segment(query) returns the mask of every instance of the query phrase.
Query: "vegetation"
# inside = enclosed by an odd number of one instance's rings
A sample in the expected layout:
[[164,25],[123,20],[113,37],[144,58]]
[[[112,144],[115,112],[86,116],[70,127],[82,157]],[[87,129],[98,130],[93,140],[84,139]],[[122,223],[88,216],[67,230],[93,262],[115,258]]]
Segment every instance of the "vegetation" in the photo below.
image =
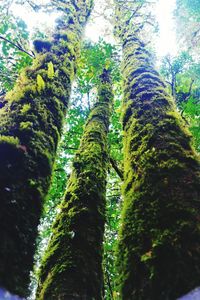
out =
[[[175,55],[169,54],[162,58],[159,70],[155,68],[156,59],[153,43],[157,26],[153,13],[154,7],[153,1],[128,1],[115,0],[115,12],[111,1],[99,3],[87,0],[75,1],[3,1],[0,11],[1,24],[0,29],[0,187],[1,209],[0,217],[2,241],[0,248],[0,286],[12,293],[24,297],[30,294],[29,299],[105,299],[109,300],[132,299],[176,299],[199,285],[199,199],[199,170],[198,153],[200,149],[200,100],[199,33],[198,22],[200,14],[198,1],[177,0],[174,12],[178,37],[177,43],[181,50]],[[12,7],[21,3],[36,14],[48,11],[50,19],[56,11],[59,16],[53,31],[44,32],[42,26],[38,32],[31,33],[25,22],[17,17]],[[105,42],[106,36],[95,43],[85,38],[81,44],[83,28],[92,10],[90,25],[97,19],[99,28],[103,17],[106,25],[112,27],[114,18],[114,32],[117,43]],[[35,265],[33,271],[33,256],[35,252]],[[31,283],[28,288],[31,269]],[[106,27],[105,32],[113,31]]]

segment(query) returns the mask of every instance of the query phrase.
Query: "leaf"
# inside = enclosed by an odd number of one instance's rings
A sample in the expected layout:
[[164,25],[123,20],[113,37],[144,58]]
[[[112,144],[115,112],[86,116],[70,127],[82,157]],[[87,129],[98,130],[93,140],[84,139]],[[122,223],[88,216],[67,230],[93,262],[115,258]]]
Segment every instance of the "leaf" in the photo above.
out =
[[48,69],[47,74],[49,79],[53,79],[55,75],[54,70],[54,66],[52,62],[49,62],[48,65]]
[[37,89],[40,94],[45,88],[45,83],[41,75],[38,74],[37,77]]

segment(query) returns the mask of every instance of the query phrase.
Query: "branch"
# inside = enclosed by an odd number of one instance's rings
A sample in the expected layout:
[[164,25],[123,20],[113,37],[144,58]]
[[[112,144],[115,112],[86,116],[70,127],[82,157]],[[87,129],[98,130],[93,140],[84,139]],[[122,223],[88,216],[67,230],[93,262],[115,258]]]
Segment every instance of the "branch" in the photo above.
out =
[[[129,25],[131,20],[138,12],[142,7],[143,5],[143,3],[139,4],[141,5],[138,5],[134,11],[132,11],[131,15],[128,21],[128,24],[126,25]],[[130,8],[127,9],[130,10]]]
[[36,12],[38,12],[41,8],[41,6],[36,4],[29,0],[26,0],[26,1],[32,9]]
[[[195,80],[193,79],[191,79],[191,81],[188,92],[187,93],[183,93],[183,98],[182,102],[187,102],[191,95],[192,90],[192,86],[193,86]],[[183,111],[184,113],[184,110]]]
[[197,30],[193,32],[192,36],[192,40],[194,40],[198,34],[199,32],[200,34],[200,28],[197,29]]
[[89,112],[91,110],[90,99],[90,92],[88,90],[87,95],[87,101]]
[[190,125],[188,121],[184,116],[184,108],[181,112],[181,116],[185,122],[188,126]]
[[165,81],[166,83],[170,85],[170,87],[172,87],[172,83],[170,81],[166,80]]
[[123,174],[122,170],[118,167],[117,163],[114,159],[110,157],[110,161],[111,165],[118,175],[122,181],[124,180],[123,175]]
[[112,286],[110,280],[109,274],[106,268],[105,272],[106,270],[106,274],[107,282],[110,294],[111,300],[114,300],[113,295]]
[[1,39],[9,43],[15,47],[20,51],[25,53],[31,57],[33,58],[36,56],[28,52],[24,49],[23,49],[21,45],[17,44],[15,44],[15,43],[0,35],[0,39]]
[[187,98],[186,99],[186,100],[190,97],[192,89],[192,87],[194,83],[194,81],[196,80],[192,79],[190,85]]

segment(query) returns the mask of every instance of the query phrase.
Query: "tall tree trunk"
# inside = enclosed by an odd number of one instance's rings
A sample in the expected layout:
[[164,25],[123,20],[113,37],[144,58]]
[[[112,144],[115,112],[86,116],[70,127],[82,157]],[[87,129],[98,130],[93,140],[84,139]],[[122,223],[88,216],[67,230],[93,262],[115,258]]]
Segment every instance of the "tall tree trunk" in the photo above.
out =
[[35,41],[35,47],[38,54],[31,67],[25,69],[20,76],[14,88],[6,97],[7,103],[0,111],[0,228],[1,241],[0,246],[0,286],[5,288],[21,296],[26,296],[29,279],[29,274],[32,267],[35,242],[42,203],[49,187],[53,163],[55,158],[56,150],[61,131],[64,116],[67,108],[71,87],[71,82],[74,75],[77,56],[79,52],[81,35],[92,6],[92,0],[90,0],[60,2],[58,8],[63,11],[63,16],[59,21],[52,42]]
[[[120,293],[120,299],[155,300],[172,300],[182,295],[200,284],[200,178],[200,171],[197,159],[190,145],[190,136],[186,127],[175,107],[173,100],[168,94],[167,90],[159,75],[154,69],[150,60],[150,55],[138,37],[122,28],[127,33],[120,37],[123,45],[123,62],[122,69],[124,81],[123,118],[125,160],[124,165],[124,184],[123,189],[124,205],[122,215],[122,224],[120,228],[117,254],[118,286]],[[123,26],[119,21],[118,26]]]
[[72,173],[68,185],[65,197],[59,214],[53,227],[52,236],[41,266],[40,279],[37,294],[37,299],[55,300],[60,299],[70,300],[77,299],[103,299],[102,247],[105,218],[105,207],[106,177],[108,161],[107,144],[107,135],[113,95],[108,71],[104,70],[101,79],[101,83],[98,93],[98,101],[95,105],[90,114],[86,124],[80,147],[74,159]]

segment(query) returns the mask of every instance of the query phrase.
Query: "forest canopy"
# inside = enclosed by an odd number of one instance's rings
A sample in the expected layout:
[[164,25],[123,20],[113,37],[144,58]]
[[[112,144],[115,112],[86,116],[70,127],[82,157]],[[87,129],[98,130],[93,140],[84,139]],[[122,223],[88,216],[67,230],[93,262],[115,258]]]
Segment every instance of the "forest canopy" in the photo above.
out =
[[200,236],[199,217],[200,183],[199,155],[200,149],[200,1],[182,0],[171,1],[121,0],[73,0],[65,1],[16,0],[2,1],[0,9],[0,188],[1,210],[0,217],[2,241],[0,248],[0,285],[3,299],[8,295],[10,299],[51,300],[61,299],[154,300],[178,299],[200,286]]

